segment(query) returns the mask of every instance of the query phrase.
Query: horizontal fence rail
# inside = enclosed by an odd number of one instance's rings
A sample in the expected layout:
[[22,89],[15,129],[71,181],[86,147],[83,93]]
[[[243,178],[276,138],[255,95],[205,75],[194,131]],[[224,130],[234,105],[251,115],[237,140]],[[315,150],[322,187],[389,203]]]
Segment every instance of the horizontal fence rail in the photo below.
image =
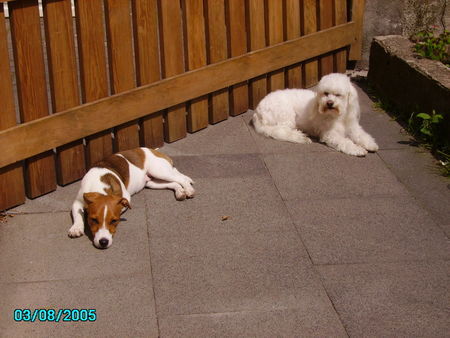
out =
[[[254,107],[265,94],[273,90],[289,87],[301,88],[314,85],[321,76],[334,71],[343,72],[348,58],[357,59],[360,53],[363,1],[333,0],[180,0],[75,0],[42,0],[43,18],[39,18],[37,0],[8,1],[10,19],[6,19],[0,5],[0,102],[0,142],[2,149],[0,160],[0,211],[22,203],[26,196],[33,198],[54,190],[57,184],[64,185],[80,179],[90,165],[110,153],[138,146],[158,147],[185,137],[187,132],[192,133]],[[75,18],[71,10],[72,3],[75,7]],[[35,41],[24,38],[33,36]]]

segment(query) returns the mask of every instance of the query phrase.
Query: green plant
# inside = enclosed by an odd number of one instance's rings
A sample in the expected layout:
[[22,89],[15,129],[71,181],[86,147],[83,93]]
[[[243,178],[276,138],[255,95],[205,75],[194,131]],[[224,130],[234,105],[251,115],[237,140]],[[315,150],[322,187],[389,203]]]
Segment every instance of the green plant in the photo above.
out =
[[448,177],[450,177],[450,156],[449,154],[444,152],[445,151],[437,150],[436,152],[441,164],[443,168],[443,174]]
[[448,142],[448,138],[442,133],[442,129],[440,123],[443,119],[442,115],[437,113],[433,110],[431,114],[423,113],[415,114],[413,112],[408,120],[408,129],[413,134],[421,141],[423,145],[431,150],[437,158],[442,166],[444,175],[448,177],[450,174],[450,146]]
[[430,115],[426,113],[420,113],[416,115],[416,117],[421,119],[421,126],[420,131],[424,136],[426,138],[430,140],[431,141],[433,141],[437,134],[436,132],[436,128],[441,120],[444,118],[441,114],[436,114],[435,110],[434,109],[431,115]]
[[436,37],[432,31],[423,31],[415,35],[413,40],[417,42],[414,47],[415,52],[423,57],[431,59],[440,61],[450,67],[450,57],[449,53],[450,39],[450,31],[445,31]]

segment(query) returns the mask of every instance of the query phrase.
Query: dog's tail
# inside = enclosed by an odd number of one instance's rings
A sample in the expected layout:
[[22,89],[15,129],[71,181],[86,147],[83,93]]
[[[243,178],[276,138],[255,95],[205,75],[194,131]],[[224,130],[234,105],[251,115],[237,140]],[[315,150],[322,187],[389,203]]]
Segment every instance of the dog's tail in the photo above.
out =
[[268,137],[281,141],[284,141],[296,143],[311,143],[310,139],[304,134],[300,131],[296,129],[292,129],[291,127],[284,125],[268,125],[263,122],[261,118],[257,112],[255,112],[252,119],[252,123],[254,127],[256,132]]

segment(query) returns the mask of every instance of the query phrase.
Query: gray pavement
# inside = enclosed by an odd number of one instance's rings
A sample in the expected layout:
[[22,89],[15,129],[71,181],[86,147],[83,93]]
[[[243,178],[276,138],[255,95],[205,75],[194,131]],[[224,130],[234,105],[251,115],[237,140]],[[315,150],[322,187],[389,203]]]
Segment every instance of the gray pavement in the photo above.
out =
[[[170,191],[144,190],[133,197],[131,210],[125,213],[112,247],[107,250],[96,250],[87,237],[72,239],[66,237],[70,222],[69,209],[80,183],[75,183],[12,210],[16,215],[0,226],[0,336],[5,337],[277,337],[450,337],[449,301],[450,297],[450,198],[449,181],[440,176],[434,160],[425,150],[408,145],[409,137],[385,113],[373,110],[370,100],[361,90],[362,124],[377,140],[382,150],[362,159],[339,153],[321,144],[299,145],[279,142],[256,135],[249,124],[251,116],[247,113],[210,127],[173,144],[165,145],[162,150],[173,157],[177,167],[196,181],[197,196],[191,200],[177,202]],[[14,309],[96,309],[96,322],[14,322]]]

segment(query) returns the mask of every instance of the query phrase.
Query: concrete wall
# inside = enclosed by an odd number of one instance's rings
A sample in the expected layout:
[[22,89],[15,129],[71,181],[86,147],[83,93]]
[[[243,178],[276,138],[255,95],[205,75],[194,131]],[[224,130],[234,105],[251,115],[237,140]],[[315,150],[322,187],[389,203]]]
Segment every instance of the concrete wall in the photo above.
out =
[[[437,26],[436,28],[441,31],[443,30],[441,19],[442,15],[446,29],[450,31],[450,0],[366,0],[366,5],[364,17],[364,25],[362,59],[358,64],[358,68],[367,68],[369,59],[370,45],[374,36],[400,34],[408,37],[415,33],[431,26]],[[361,0],[352,0],[356,2]]]

